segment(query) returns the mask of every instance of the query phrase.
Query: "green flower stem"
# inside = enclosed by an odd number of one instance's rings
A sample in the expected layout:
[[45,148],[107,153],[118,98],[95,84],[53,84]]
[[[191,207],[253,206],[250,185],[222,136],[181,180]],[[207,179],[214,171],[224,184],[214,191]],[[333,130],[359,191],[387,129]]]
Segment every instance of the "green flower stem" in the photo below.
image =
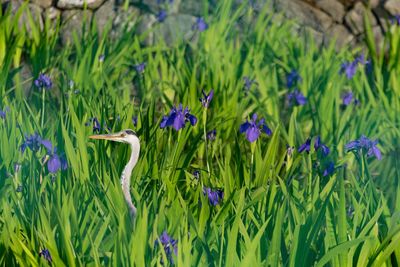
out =
[[41,123],[41,128],[43,128],[44,124],[45,108],[45,90],[46,92],[45,88],[42,88],[42,108]]
[[206,124],[207,122],[207,110],[205,107],[203,110],[203,129],[204,133],[205,149],[205,153],[206,161],[208,176],[210,179],[211,175],[209,163],[208,156],[208,151],[207,134]]
[[256,148],[256,143],[257,145],[256,141],[252,143],[251,144],[251,162],[250,171],[249,180],[245,182],[249,189],[250,188],[250,184],[253,179],[254,181],[254,156]]

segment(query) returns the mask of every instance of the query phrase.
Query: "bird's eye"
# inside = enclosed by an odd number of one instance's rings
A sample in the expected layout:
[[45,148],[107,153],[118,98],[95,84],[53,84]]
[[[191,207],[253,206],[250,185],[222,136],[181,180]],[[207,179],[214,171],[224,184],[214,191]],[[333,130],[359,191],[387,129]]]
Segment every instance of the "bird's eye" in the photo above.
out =
[[127,135],[125,133],[120,133],[122,134],[119,136],[124,137]]
[[126,134],[135,135],[135,132],[131,130],[127,129],[129,130],[125,130],[125,132]]

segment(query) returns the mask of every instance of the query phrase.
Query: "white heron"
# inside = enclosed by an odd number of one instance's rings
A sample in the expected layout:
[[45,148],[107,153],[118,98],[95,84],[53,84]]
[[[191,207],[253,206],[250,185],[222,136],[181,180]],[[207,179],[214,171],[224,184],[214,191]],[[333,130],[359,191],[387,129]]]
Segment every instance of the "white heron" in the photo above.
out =
[[129,209],[130,214],[133,219],[136,215],[136,208],[132,201],[130,190],[130,180],[133,169],[137,163],[139,157],[140,149],[140,141],[133,130],[128,129],[117,133],[94,135],[88,137],[94,139],[99,139],[108,140],[130,144],[131,148],[131,155],[129,160],[121,174],[121,184],[124,197]]

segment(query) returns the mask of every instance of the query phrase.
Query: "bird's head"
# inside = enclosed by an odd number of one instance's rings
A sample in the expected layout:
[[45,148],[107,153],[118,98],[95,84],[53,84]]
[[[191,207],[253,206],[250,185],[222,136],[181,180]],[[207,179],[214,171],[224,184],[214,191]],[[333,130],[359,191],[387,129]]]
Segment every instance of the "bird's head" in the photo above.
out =
[[129,129],[128,129],[115,133],[108,134],[92,135],[88,137],[92,139],[96,139],[109,140],[118,142],[127,143],[133,145],[139,144],[139,139],[134,131]]

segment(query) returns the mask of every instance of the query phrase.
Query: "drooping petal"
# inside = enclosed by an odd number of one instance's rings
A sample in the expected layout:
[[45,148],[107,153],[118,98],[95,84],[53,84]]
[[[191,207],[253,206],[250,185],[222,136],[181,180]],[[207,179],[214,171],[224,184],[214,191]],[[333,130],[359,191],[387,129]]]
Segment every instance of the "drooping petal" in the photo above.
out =
[[254,126],[250,127],[249,127],[246,132],[246,136],[249,142],[250,141],[251,143],[257,140],[260,134],[260,130],[256,127],[252,127]]
[[178,114],[177,112],[173,122],[173,128],[177,131],[184,127],[185,125],[185,117],[180,111]]
[[252,116],[251,122],[255,125],[255,124],[258,116],[255,112]]
[[305,143],[300,146],[298,150],[299,154],[300,153],[304,151],[306,151],[308,153],[310,152],[311,138],[308,138]]
[[46,148],[48,154],[49,152],[49,154],[53,153],[53,146],[51,142],[52,141],[46,140],[41,140],[41,144]]
[[61,167],[61,161],[58,155],[56,154],[54,154],[50,156],[50,158],[47,163],[48,171],[51,173],[56,173]]
[[262,129],[264,132],[265,133],[269,136],[272,135],[272,130],[268,127],[265,125],[263,125]]
[[197,119],[194,115],[190,114],[189,114],[186,116],[192,126],[193,126],[197,123]]
[[167,122],[169,117],[167,116],[163,116],[163,118],[160,124],[160,128],[162,129],[166,127],[167,127]]
[[295,96],[296,100],[296,101],[298,105],[305,105],[307,103],[307,99],[299,90]]
[[328,148],[325,144],[323,144],[321,145],[321,149],[322,151],[324,156],[327,156],[330,152],[329,146]]
[[68,163],[66,158],[64,154],[63,156],[60,157],[61,164],[61,168],[62,170],[66,170],[68,167]]
[[360,148],[360,145],[358,140],[353,140],[355,141],[351,141],[345,145],[345,149],[349,151],[350,150],[355,150]]
[[324,177],[330,175],[334,173],[335,169],[334,163],[332,161],[328,163],[324,171],[323,170],[323,175]]
[[249,128],[251,124],[250,123],[246,121],[245,123],[241,124],[239,131],[241,133],[242,133],[246,132],[248,128]]
[[382,158],[381,153],[379,149],[379,148],[374,145],[369,149],[368,154],[368,156],[374,155],[378,160],[381,160]]

